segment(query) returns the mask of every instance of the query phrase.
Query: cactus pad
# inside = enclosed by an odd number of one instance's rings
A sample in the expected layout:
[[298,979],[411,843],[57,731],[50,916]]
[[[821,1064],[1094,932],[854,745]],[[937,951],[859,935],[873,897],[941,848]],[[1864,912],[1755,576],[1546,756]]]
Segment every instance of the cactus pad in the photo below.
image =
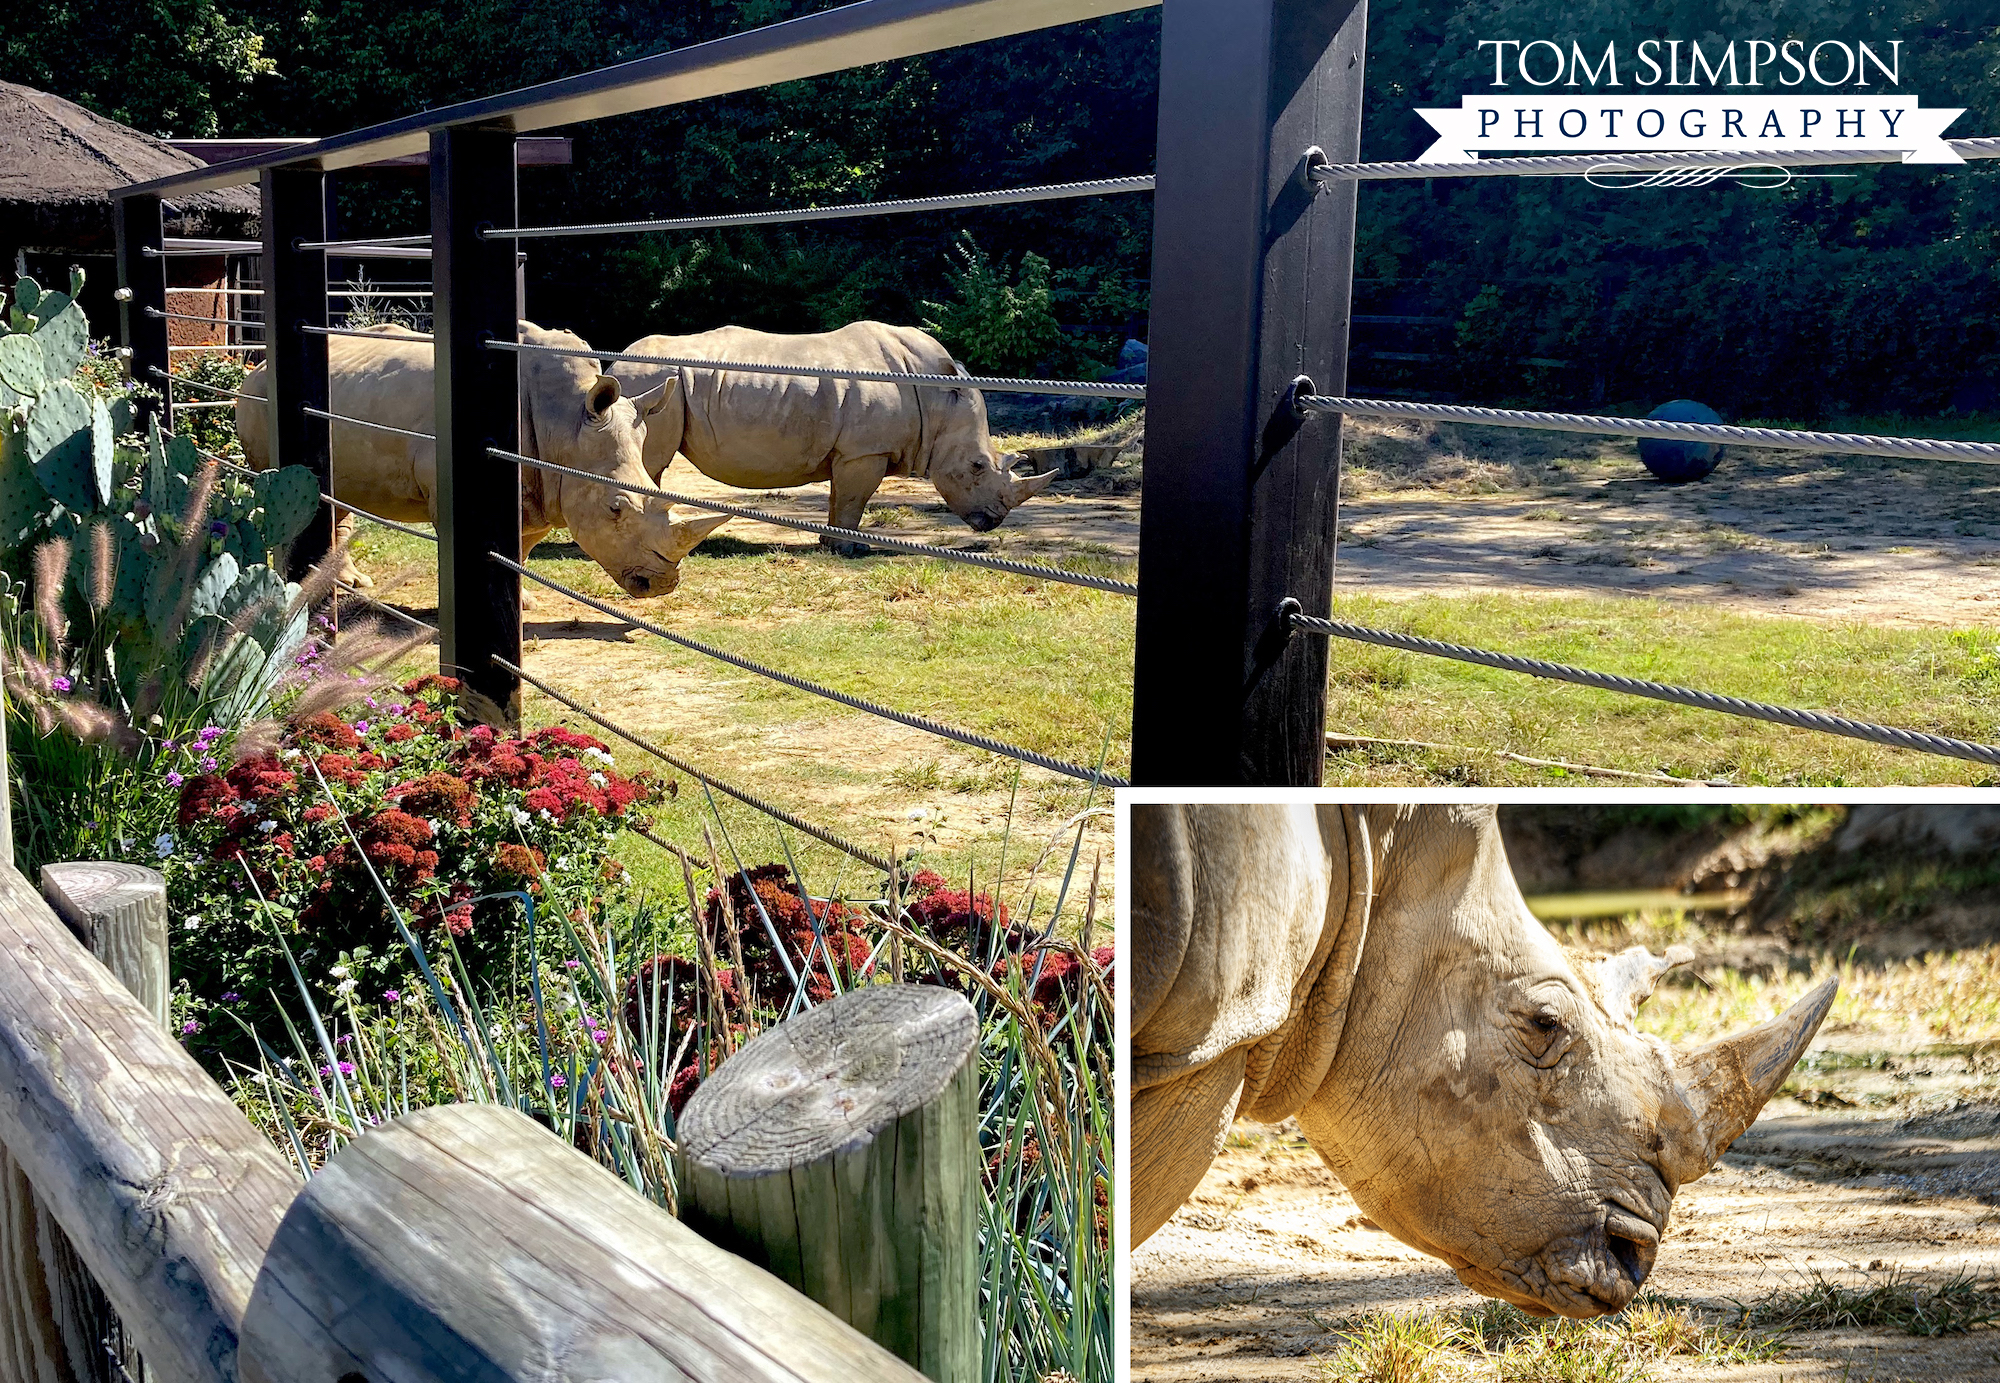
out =
[[148,584],[153,558],[141,547],[139,529],[130,521],[121,517],[116,520],[117,546],[117,572],[112,605],[113,616],[122,622],[135,622],[144,617]]
[[0,437],[0,554],[16,548],[25,540],[50,503],[49,495],[36,476],[26,456],[23,433],[9,424],[0,423],[6,430]]
[[112,501],[114,481],[114,444],[115,432],[110,410],[102,398],[93,398],[91,405],[91,468],[98,505],[109,505]]
[[42,317],[33,339],[39,343],[44,353],[46,373],[50,379],[66,379],[74,372],[84,355],[88,340],[88,324],[82,309],[62,295],[50,293],[43,296],[43,306],[59,300],[65,304],[60,310]]
[[317,481],[311,471],[301,466],[287,466],[278,470],[259,472],[253,481],[257,501],[265,513],[260,526],[264,543],[271,548],[282,548],[294,541],[308,526],[322,502]]
[[37,395],[28,413],[25,437],[27,456],[44,488],[69,510],[88,511],[96,507],[96,490],[92,473],[92,408],[67,381],[58,381]]
[[30,396],[39,393],[48,381],[43,349],[34,336],[22,332],[0,336],[0,381],[17,395]]

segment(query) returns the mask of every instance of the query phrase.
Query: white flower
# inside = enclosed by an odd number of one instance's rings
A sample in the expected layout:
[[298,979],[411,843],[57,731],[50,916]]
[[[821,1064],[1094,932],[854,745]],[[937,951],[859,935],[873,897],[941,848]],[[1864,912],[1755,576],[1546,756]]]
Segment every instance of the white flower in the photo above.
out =
[[292,760],[302,757],[302,751],[296,748],[287,748],[281,752],[281,758],[288,760]]
[[594,772],[589,775],[589,780],[593,785],[601,788],[608,785],[608,779],[602,772]]
[[358,981],[351,978],[341,980],[335,988],[337,994],[344,996],[353,992],[358,986]]
[[608,768],[616,763],[614,757],[606,751],[594,748],[585,748],[579,757],[604,764]]
[[128,837],[119,837],[117,843],[118,847],[121,852],[129,852],[133,845],[132,839]]
[[439,821],[435,819],[427,819],[426,823],[429,827],[434,835],[438,834],[442,829]]
[[540,810],[535,814],[542,819],[551,821],[554,819],[549,810],[545,808]]
[[516,825],[526,825],[532,818],[528,812],[519,808],[511,808],[511,816]]
[[275,820],[267,819],[258,824],[258,829],[267,834],[274,832],[278,829],[278,824]]
[[173,854],[175,846],[174,838],[171,833],[162,833],[154,840],[154,848],[159,858],[164,860]]
[[333,966],[330,973],[337,979],[347,979],[350,975],[350,967],[344,963]]
[[907,819],[917,823],[928,819],[929,813],[925,808],[919,807],[910,810],[907,814]]
[[198,929],[202,919],[199,915],[191,915],[184,920],[184,929],[192,931]]
[[496,1022],[489,1025],[489,1035],[495,1039],[499,1039],[504,1034],[504,1029],[501,1023]]

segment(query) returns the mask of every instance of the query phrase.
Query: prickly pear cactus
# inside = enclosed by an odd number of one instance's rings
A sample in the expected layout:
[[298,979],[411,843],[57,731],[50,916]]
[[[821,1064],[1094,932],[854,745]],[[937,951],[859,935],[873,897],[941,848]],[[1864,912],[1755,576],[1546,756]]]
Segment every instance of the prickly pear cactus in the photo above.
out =
[[318,511],[321,500],[317,481],[309,470],[295,466],[273,471],[259,472],[253,483],[257,502],[263,511],[260,527],[263,539],[270,548],[287,546],[302,533]]

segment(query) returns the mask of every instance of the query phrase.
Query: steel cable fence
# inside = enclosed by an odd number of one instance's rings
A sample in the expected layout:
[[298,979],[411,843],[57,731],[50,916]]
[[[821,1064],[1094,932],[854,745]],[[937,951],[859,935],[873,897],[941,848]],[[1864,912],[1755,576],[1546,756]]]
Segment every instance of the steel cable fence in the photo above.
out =
[[1288,600],[1286,613],[1293,627],[1313,633],[1443,658],[1741,717],[1872,742],[1890,747],[2000,766],[2000,747],[1817,712],[1800,710],[1475,648],[1303,614],[1295,600]]
[[888,872],[894,867],[886,857],[878,855],[761,798],[709,774],[692,763],[590,709],[497,654],[490,656],[496,665],[604,729],[658,759],[762,813],[875,868]]
[[784,685],[905,726],[1093,784],[1118,787],[1131,786],[1126,780],[1070,763],[981,734],[872,702],[761,664],[747,658],[685,636],[629,614],[609,604],[554,581],[498,553],[489,551],[486,557],[510,571],[609,616],[634,629],[650,633],[682,647]]
[[1126,596],[1137,596],[1137,587],[1133,584],[1047,566],[932,545],[866,531],[796,519],[766,511],[623,481],[491,447],[486,454],[529,467],[693,507],[825,536],[853,540],[918,555]]

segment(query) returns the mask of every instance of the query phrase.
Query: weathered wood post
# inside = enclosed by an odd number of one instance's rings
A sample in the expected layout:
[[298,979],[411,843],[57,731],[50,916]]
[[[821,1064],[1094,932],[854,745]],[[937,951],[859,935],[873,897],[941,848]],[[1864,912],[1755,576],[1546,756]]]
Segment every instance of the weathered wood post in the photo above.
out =
[[[80,1266],[103,1291],[154,1377],[200,1383],[233,1383],[239,1326],[258,1264],[300,1182],[281,1156],[138,999],[89,957],[44,900],[16,872],[0,868],[0,1139],[16,1172],[8,1181],[33,1185],[38,1249],[41,1227],[60,1222]],[[106,1366],[102,1322],[76,1321],[51,1332],[50,1301],[43,1294],[28,1329],[41,1332],[45,1350],[19,1376],[41,1383],[98,1377]],[[37,1287],[12,1249],[6,1254],[11,1292]]]
[[1331,418],[1297,419],[1289,405],[1294,379],[1305,375],[1322,394],[1344,391],[1355,207],[1353,182],[1317,192],[1307,173],[1311,149],[1337,164],[1358,158],[1367,0],[1170,0],[1163,11],[1147,432],[1135,665],[1133,779],[1140,784],[1317,785],[1323,775],[1327,639],[1294,636],[1281,602],[1295,598],[1309,616],[1330,613],[1338,485],[1339,431]]
[[972,1383],[981,1373],[977,1301],[980,1168],[977,1139],[977,1017],[957,993],[937,987],[893,985],[858,988],[758,1036],[697,1089],[679,1124],[683,1218],[707,1238],[767,1268],[940,1383]]
[[[135,194],[116,201],[114,226],[118,277],[116,299],[120,305],[121,338],[131,378],[167,399],[170,385],[159,375],[170,373],[168,320],[152,314],[166,311],[166,263],[160,253],[163,247],[162,201],[157,195]],[[166,408],[141,399],[135,409],[135,423],[142,432],[156,415],[164,428],[169,422]]]
[[521,492],[519,466],[487,455],[487,447],[518,451],[518,355],[484,348],[487,340],[515,341],[518,336],[517,241],[482,237],[481,230],[517,225],[515,139],[510,131],[453,126],[430,135],[440,640],[441,669],[493,703],[510,726],[520,724],[520,680],[494,663],[493,654],[520,666],[522,645],[519,577],[489,559],[490,551],[521,561]]
[[240,1360],[242,1383],[401,1383],[420,1379],[472,1383],[545,1383],[549,1380],[702,1380],[706,1383],[919,1383],[920,1375],[829,1313],[749,1263],[711,1245],[517,1110],[457,1104],[412,1112],[350,1144],[330,1160],[295,1199],[266,1255],[245,1319]]
[[[269,441],[272,466],[301,465],[312,471],[323,494],[334,494],[330,452],[330,423],[303,410],[307,407],[329,410],[328,338],[314,331],[328,327],[325,250],[299,247],[325,240],[324,174],[316,169],[275,167],[261,173],[262,239],[261,265],[268,379]],[[334,539],[335,517],[331,506],[322,502],[313,520],[292,545],[287,573],[296,580],[329,551]]]
[[[0,1146],[0,1379],[8,1383],[94,1383],[111,1378],[111,1362],[103,1343],[115,1318],[108,1301],[18,1164]],[[166,903],[164,879],[155,870],[111,861],[50,864],[42,870],[42,894],[60,919],[127,989],[140,999],[164,1031],[168,1014]]]

